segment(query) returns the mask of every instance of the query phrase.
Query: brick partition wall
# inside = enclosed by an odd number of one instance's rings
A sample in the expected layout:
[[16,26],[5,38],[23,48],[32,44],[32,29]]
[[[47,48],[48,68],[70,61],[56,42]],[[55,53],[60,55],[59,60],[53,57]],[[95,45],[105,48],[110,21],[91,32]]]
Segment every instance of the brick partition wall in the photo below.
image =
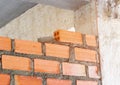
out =
[[[63,36],[59,35],[60,40],[54,41],[56,40],[43,42],[39,40],[39,42],[26,41],[26,40],[11,39],[6,37],[0,37],[0,85],[102,85],[101,83],[100,60],[98,44],[97,38],[96,36],[79,34],[80,40],[77,41],[77,37],[74,32],[73,35],[74,33],[73,37],[71,32],[71,37],[70,39],[69,35],[64,35],[63,31],[63,35],[69,37],[64,38]],[[74,36],[76,40],[74,43]],[[77,43],[75,42],[80,42],[81,43]]]

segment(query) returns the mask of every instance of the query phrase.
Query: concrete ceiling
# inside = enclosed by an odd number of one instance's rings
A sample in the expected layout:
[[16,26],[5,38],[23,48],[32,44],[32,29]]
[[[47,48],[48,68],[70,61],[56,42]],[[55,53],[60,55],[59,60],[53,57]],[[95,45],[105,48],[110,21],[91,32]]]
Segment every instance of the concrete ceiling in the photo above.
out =
[[66,9],[75,10],[79,8],[81,6],[86,4],[90,2],[90,0],[21,0],[23,1],[27,1],[36,3],[40,3],[48,5],[51,5],[57,7]]
[[79,8],[81,6],[88,3],[90,0],[0,0],[0,28],[7,24],[8,23],[15,18],[19,16],[27,10],[36,5],[39,3],[48,5],[52,5],[57,7],[71,10],[75,10]]
[[0,0],[0,28],[6,24],[10,21],[17,17],[27,10],[36,5],[36,3],[26,2],[27,1],[13,0]]

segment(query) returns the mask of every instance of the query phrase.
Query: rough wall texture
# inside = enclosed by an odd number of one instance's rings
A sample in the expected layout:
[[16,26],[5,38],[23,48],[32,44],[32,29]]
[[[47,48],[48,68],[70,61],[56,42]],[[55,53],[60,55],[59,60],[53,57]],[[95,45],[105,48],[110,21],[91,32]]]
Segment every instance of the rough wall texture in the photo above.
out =
[[74,27],[74,13],[73,11],[61,9],[50,6],[44,5],[43,5],[40,4],[36,6],[26,12],[19,17],[12,21],[4,27],[0,29],[0,35],[7,36],[11,37],[12,38],[24,39],[36,41],[38,39],[36,38],[51,36],[53,31],[56,29],[67,29],[71,27]]
[[[120,76],[119,78],[120,72],[120,59],[119,61],[120,57],[120,21],[119,17],[115,16],[114,15],[115,12],[111,10],[113,9],[111,8],[114,8],[118,6],[112,7],[110,6],[114,6],[114,3],[113,3],[115,0],[105,0],[108,2],[106,2],[102,0],[100,0],[99,5],[99,10],[98,8],[99,12],[98,23],[99,35],[100,51],[101,56],[102,72],[103,80],[102,78],[103,84],[104,85],[119,85],[120,83]],[[108,5],[109,2],[109,7]],[[114,1],[112,2],[110,1]]]
[[95,0],[94,0],[89,3],[90,4],[85,5],[77,10],[75,13],[75,25],[76,31],[81,32],[86,34],[90,34],[97,35],[97,23],[96,16],[97,18],[96,13],[96,4]]
[[98,12],[100,17],[105,18],[113,18],[111,19],[115,18],[113,19],[118,18],[120,19],[120,0],[103,0],[105,1],[101,0],[98,0],[99,6],[99,10],[98,8],[99,12]]
[[120,59],[119,61],[120,57],[120,20],[110,19],[108,20],[98,19],[99,23],[98,26],[99,24],[99,33],[100,49],[101,57],[102,65],[102,69],[103,81],[103,85],[119,85],[120,83],[120,76],[119,78],[120,70]]

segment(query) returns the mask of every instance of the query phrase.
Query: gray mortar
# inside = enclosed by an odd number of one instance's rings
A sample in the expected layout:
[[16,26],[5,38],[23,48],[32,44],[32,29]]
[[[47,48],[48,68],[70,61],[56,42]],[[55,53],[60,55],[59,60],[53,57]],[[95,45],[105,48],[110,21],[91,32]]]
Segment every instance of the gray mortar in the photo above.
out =
[[14,52],[15,48],[15,43],[14,39],[11,39],[11,51]]
[[31,66],[32,72],[32,76],[34,76],[34,59],[31,59]]
[[88,66],[85,66],[86,73],[86,77],[89,78],[89,75]]
[[85,38],[86,40],[85,35],[86,34],[82,34],[82,37],[83,47],[87,46],[86,45],[86,41]]
[[[26,71],[11,70],[3,69],[2,70],[2,65],[0,65],[0,72],[6,74],[10,74],[11,76],[11,84],[9,85],[14,85],[15,81],[14,79],[14,75],[32,76],[41,77],[43,80],[43,85],[46,85],[47,82],[46,81],[47,78],[53,78],[66,80],[70,80],[72,81],[72,85],[76,85],[76,80],[82,80],[95,81],[99,82],[100,85],[102,85],[101,83],[101,79],[91,78],[89,78],[88,73],[88,66],[96,66],[100,67],[100,65],[97,61],[97,63],[91,62],[86,62],[75,60],[74,48],[76,47],[79,48],[85,48],[85,49],[87,48],[91,50],[95,50],[95,52],[97,48],[97,53],[99,53],[98,48],[93,47],[89,47],[85,45],[81,45],[70,43],[61,42],[51,41],[47,42],[46,40],[46,42],[42,42],[42,46],[41,46],[43,50],[42,51],[42,55],[26,54],[22,53],[18,53],[14,52],[14,48],[15,44],[13,39],[12,42],[12,51],[0,51],[0,59],[2,55],[9,55],[21,57],[25,57],[31,59],[31,70],[30,72]],[[60,64],[60,73],[58,74],[43,73],[41,72],[34,72],[34,59],[42,59],[47,60],[58,61]],[[56,44],[60,45],[69,46],[70,50],[70,59],[64,58],[59,58],[56,56],[57,57],[53,56],[46,56],[46,50],[45,43],[49,43]],[[64,62],[76,64],[80,64],[85,65],[86,73],[87,76],[86,77],[84,76],[75,76],[63,75],[62,68],[62,62]],[[86,42],[83,39],[84,43]],[[99,55],[98,57],[100,57]]]
[[12,73],[10,76],[10,85],[15,85],[14,76]]
[[69,48],[69,62],[74,62],[75,60],[75,54],[73,45],[70,45]]
[[45,57],[46,55],[46,47],[44,42],[40,44],[42,44],[41,48],[42,46],[42,52]]

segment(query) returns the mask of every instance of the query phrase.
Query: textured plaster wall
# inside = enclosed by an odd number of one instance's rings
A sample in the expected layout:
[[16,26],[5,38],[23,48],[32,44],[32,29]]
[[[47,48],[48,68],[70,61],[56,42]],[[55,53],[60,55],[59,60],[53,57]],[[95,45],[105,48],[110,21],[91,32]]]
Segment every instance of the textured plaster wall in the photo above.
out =
[[[99,4],[98,13],[99,11],[98,18],[98,29],[99,35],[100,51],[101,56],[102,72],[102,77],[103,85],[120,85],[120,24],[119,13],[115,12],[116,10],[117,12],[116,8],[119,4],[118,5],[115,1],[114,3],[115,0],[105,0],[107,1],[100,0]],[[108,3],[109,1],[109,5]],[[115,5],[116,3],[116,7]]]
[[[93,4],[95,0],[93,0],[92,5],[88,4],[84,6],[78,10],[76,11],[75,16],[75,26],[77,31],[80,31],[84,33],[93,34],[97,34],[97,30],[98,28],[99,43],[101,59],[101,63],[102,77],[102,81],[103,85],[120,85],[120,0],[98,0],[97,6],[96,6]],[[96,7],[98,7],[97,12],[95,12]],[[97,20],[97,21],[94,20],[98,19]]]
[[102,72],[103,80],[102,78],[103,82],[103,85],[119,85],[120,83],[120,20],[118,19],[112,19],[104,20],[99,18],[98,21],[99,21],[98,23],[99,29],[99,33],[100,49],[101,58],[102,64],[101,62],[102,66]]
[[74,27],[74,13],[73,11],[61,9],[50,6],[44,5],[39,4],[39,5],[36,6],[26,12],[9,23],[4,27],[0,29],[0,36],[8,36],[12,38],[14,38],[30,40],[36,41],[37,39],[38,38],[43,37],[52,36],[53,31],[60,28],[61,29],[67,29],[71,27]]
[[90,34],[97,35],[98,34],[97,31],[97,21],[96,16],[97,18],[96,11],[97,13],[96,8],[96,4],[95,0],[94,0],[89,3],[81,7],[76,11],[75,12],[75,25],[76,31],[81,32],[86,34]]

